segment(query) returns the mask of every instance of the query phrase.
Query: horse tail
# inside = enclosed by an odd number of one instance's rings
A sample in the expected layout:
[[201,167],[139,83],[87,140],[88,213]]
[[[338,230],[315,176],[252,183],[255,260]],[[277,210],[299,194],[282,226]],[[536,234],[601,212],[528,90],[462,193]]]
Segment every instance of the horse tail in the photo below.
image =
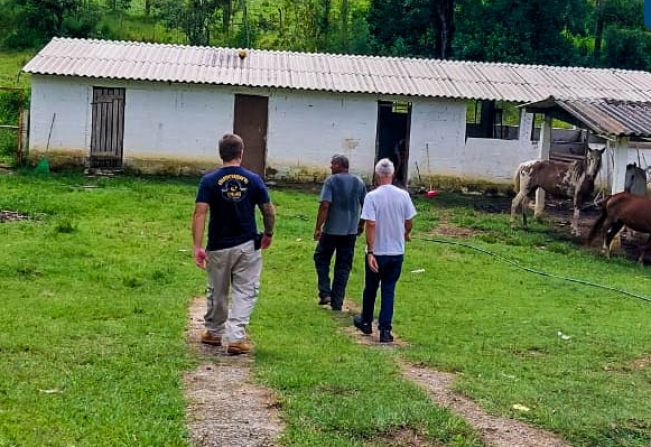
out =
[[588,243],[592,242],[596,236],[597,232],[600,231],[608,216],[607,205],[609,201],[612,196],[610,196],[602,201],[601,206],[601,213],[598,219],[596,220],[591,229],[588,238]]
[[514,190],[517,195],[520,191],[520,179],[522,171],[524,164],[520,164],[517,169],[514,175],[513,181],[514,185]]

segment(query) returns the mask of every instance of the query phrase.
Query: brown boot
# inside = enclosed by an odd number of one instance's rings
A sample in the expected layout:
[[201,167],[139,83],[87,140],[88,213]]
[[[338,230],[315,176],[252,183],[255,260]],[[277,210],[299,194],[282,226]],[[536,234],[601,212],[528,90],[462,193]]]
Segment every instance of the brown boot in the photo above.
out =
[[228,347],[227,352],[230,354],[234,355],[247,354],[251,352],[253,348],[252,344],[246,339],[241,340],[228,343]]
[[222,337],[218,335],[214,335],[207,330],[204,330],[201,334],[201,343],[207,344],[213,346],[218,346],[216,347],[222,346]]

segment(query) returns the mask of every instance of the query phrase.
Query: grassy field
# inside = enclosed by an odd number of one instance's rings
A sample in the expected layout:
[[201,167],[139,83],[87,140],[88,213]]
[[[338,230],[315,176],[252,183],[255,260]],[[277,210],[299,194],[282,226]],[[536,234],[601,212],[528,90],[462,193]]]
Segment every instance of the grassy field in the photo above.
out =
[[36,53],[35,49],[34,51],[22,51],[18,52],[0,51],[0,87],[25,88],[29,86],[29,76],[24,74],[19,74],[22,68],[31,58]]
[[[602,291],[525,274],[488,256],[465,249],[416,240],[411,243],[398,292],[394,330],[411,346],[395,351],[358,346],[340,331],[345,322],[316,307],[311,236],[316,198],[313,193],[276,189],[271,192],[279,212],[277,238],[265,258],[262,294],[250,330],[257,347],[255,377],[276,391],[287,427],[281,442],[289,446],[386,446],[387,435],[398,429],[410,429],[440,444],[452,446],[480,445],[473,433],[463,422],[431,404],[425,395],[398,375],[396,356],[459,374],[457,388],[494,413],[520,418],[562,434],[576,446],[648,446],[651,440],[651,367],[635,361],[651,356],[650,304]],[[198,361],[186,348],[183,334],[189,298],[202,293],[204,278],[190,260],[189,220],[196,180],[161,179],[89,179],[74,175],[45,178],[17,175],[0,177],[0,209],[29,213],[31,220],[0,224],[2,292],[0,330],[0,445],[185,445],[186,438],[180,376]],[[468,228],[475,232],[466,242],[543,269],[649,294],[651,283],[649,271],[621,259],[608,262],[537,223],[529,233],[509,230],[506,215],[484,212],[478,198],[447,196],[432,202],[418,201],[417,237],[439,237],[429,233],[440,225]],[[347,294],[359,301],[363,270],[358,256]],[[512,409],[515,403],[532,409],[525,414]]]

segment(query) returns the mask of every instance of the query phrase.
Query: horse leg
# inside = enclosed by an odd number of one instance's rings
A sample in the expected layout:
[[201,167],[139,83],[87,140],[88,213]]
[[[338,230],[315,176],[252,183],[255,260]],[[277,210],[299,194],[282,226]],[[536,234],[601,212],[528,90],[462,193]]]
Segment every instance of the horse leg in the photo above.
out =
[[572,233],[576,236],[580,236],[579,226],[580,214],[582,205],[582,201],[580,195],[580,191],[577,186],[577,190],[574,195],[573,200],[573,215],[572,219],[571,228]]
[[639,265],[644,265],[644,260],[645,256],[651,249],[651,234],[650,234],[646,244],[638,260]]
[[610,259],[611,255],[612,241],[617,235],[623,227],[625,225],[620,221],[616,221],[611,224],[604,227],[607,228],[604,240],[604,246],[605,244],[607,258]]
[[574,209],[572,222],[571,227],[572,229],[572,233],[577,236],[580,236],[579,226],[580,212],[580,208],[579,208],[575,205]]
[[526,205],[525,200],[526,202],[526,196],[525,192],[521,190],[512,201],[511,216],[511,226],[514,226],[515,221],[515,217],[519,208],[522,212],[523,216],[523,224],[525,228],[527,224],[526,221],[525,209]]

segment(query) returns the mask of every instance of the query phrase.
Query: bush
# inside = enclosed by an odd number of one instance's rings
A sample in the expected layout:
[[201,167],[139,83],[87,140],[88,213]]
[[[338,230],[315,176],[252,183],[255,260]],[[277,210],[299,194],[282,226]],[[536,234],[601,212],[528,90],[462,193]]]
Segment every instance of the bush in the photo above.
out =
[[[20,102],[21,98],[19,92],[9,91],[0,91],[0,124],[9,125],[18,125],[19,120]],[[0,129],[0,162],[14,161],[17,148],[17,130],[11,129]]]

